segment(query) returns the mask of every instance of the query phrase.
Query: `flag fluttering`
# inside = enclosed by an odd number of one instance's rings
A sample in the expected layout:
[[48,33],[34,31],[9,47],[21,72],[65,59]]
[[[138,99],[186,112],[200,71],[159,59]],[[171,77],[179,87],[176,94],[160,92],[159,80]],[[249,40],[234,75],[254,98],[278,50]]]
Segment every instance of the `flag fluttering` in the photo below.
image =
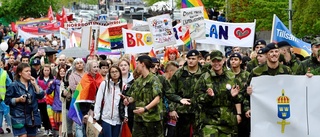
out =
[[136,67],[136,61],[134,56],[132,55],[131,54],[130,65],[130,71],[133,72]]
[[208,14],[204,7],[204,6],[201,0],[182,0],[181,5],[182,8],[196,7],[203,6],[204,13],[204,17],[205,19],[209,19],[208,16]]
[[149,53],[148,56],[152,57],[156,57],[156,55],[153,49],[154,48],[152,48]]

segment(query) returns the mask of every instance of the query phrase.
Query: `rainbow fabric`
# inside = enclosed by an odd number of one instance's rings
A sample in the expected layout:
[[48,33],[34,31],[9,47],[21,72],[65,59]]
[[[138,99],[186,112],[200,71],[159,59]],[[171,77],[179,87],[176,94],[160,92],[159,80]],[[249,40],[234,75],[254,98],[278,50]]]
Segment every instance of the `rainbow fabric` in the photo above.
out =
[[69,119],[70,118],[75,122],[80,125],[82,124],[83,115],[81,112],[80,108],[79,103],[84,102],[90,103],[94,103],[97,90],[97,89],[102,81],[105,79],[98,73],[95,78],[95,79],[89,74],[85,74],[77,86],[71,101],[70,107],[68,115]]
[[27,25],[39,24],[44,23],[49,23],[50,21],[48,17],[44,18],[31,19],[27,21],[18,21],[17,20],[16,25],[20,26]]
[[201,0],[182,0],[181,5],[182,8],[196,7],[203,6],[204,10],[204,18],[207,19],[208,19],[208,15],[207,11],[206,11],[204,6]]
[[108,29],[105,27],[100,27],[100,32],[98,42],[98,47],[106,47],[110,49],[111,47],[111,45],[109,35]]
[[136,67],[136,61],[134,56],[132,55],[131,54],[130,67],[130,71],[133,72]]
[[186,47],[190,50],[192,49],[192,44],[190,34],[189,28],[187,31],[181,39],[184,43]]
[[120,51],[112,52],[113,51],[109,48],[103,47],[98,47],[97,54],[102,55],[100,54],[107,55],[121,55],[121,52]]
[[123,24],[125,25],[121,25],[110,27],[108,29],[109,39],[110,41],[111,49],[116,49],[123,48],[123,41],[122,32],[122,28],[128,29],[127,24]]
[[55,128],[55,124],[53,114],[52,106],[51,105],[47,105],[47,112],[51,126],[54,130]]
[[152,57],[156,57],[156,55],[153,49],[154,48],[152,48],[149,53],[148,56]]

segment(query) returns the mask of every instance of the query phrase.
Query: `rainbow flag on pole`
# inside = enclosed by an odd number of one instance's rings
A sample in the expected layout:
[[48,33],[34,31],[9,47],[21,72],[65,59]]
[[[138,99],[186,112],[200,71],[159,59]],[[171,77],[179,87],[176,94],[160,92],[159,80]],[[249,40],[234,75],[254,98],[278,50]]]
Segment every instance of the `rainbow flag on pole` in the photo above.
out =
[[184,43],[186,47],[190,50],[192,49],[192,44],[190,34],[189,28],[184,35],[183,35],[181,39]]
[[122,28],[128,29],[128,28],[127,24],[123,24],[121,25],[113,26],[108,28],[109,39],[110,41],[111,49],[116,49],[123,48],[123,41],[122,32]]
[[152,48],[149,53],[148,56],[151,57],[156,57],[156,55],[153,49],[154,48]]
[[205,19],[209,19],[208,16],[208,14],[201,0],[182,0],[181,5],[182,8],[186,8],[195,7],[203,6],[204,13],[204,17]]
[[130,71],[133,72],[136,67],[136,61],[134,56],[132,55],[131,54],[130,67]]

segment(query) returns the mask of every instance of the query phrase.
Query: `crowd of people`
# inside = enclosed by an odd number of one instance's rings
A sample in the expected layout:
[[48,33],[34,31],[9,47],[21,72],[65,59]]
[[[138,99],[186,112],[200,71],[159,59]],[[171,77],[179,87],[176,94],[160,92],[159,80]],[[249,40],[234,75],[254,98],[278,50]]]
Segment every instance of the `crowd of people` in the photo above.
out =
[[[86,125],[88,117],[92,116],[94,120],[102,126],[101,137],[117,137],[121,132],[121,128],[124,123],[128,125],[133,137],[209,137],[213,136],[220,137],[250,137],[250,95],[254,92],[250,84],[252,78],[264,75],[305,75],[310,78],[314,75],[320,75],[320,39],[316,38],[311,44],[312,55],[304,60],[296,57],[292,50],[292,46],[286,41],[268,44],[263,40],[257,40],[254,44],[250,56],[243,53],[240,47],[234,47],[225,54],[218,50],[209,51],[205,54],[194,49],[184,53],[173,47],[167,47],[164,54],[164,60],[155,57],[151,57],[146,54],[137,55],[136,66],[135,70],[130,70],[130,55],[123,55],[119,58],[108,58],[104,55],[89,55],[85,58],[74,58],[63,55],[47,54],[44,50],[36,50],[47,46],[57,50],[61,50],[59,39],[55,37],[51,40],[39,41],[35,39],[22,40],[18,35],[7,41],[9,46],[1,57],[0,68],[0,133],[4,133],[2,126],[4,116],[8,127],[6,131],[20,137],[36,136],[43,126],[44,135],[64,137],[86,137]],[[78,105],[80,109],[81,119],[79,123],[70,110],[75,106],[74,97],[76,96],[83,100]]]

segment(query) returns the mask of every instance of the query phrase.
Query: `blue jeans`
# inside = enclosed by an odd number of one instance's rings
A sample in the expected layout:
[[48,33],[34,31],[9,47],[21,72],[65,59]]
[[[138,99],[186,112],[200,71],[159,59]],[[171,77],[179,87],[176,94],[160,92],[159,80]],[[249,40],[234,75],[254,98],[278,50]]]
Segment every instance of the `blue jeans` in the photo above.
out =
[[119,124],[120,125],[116,125],[114,126],[109,124],[103,121],[102,122],[102,134],[99,135],[99,137],[118,137],[120,133],[121,125]]
[[0,128],[2,128],[3,122],[2,124],[3,120],[3,115],[5,117],[7,124],[8,127],[11,127],[11,119],[10,114],[8,114],[4,115],[2,110],[1,112],[0,110]]
[[75,124],[75,136],[78,137],[84,137],[83,130],[83,125],[82,124],[80,125],[76,123]]

